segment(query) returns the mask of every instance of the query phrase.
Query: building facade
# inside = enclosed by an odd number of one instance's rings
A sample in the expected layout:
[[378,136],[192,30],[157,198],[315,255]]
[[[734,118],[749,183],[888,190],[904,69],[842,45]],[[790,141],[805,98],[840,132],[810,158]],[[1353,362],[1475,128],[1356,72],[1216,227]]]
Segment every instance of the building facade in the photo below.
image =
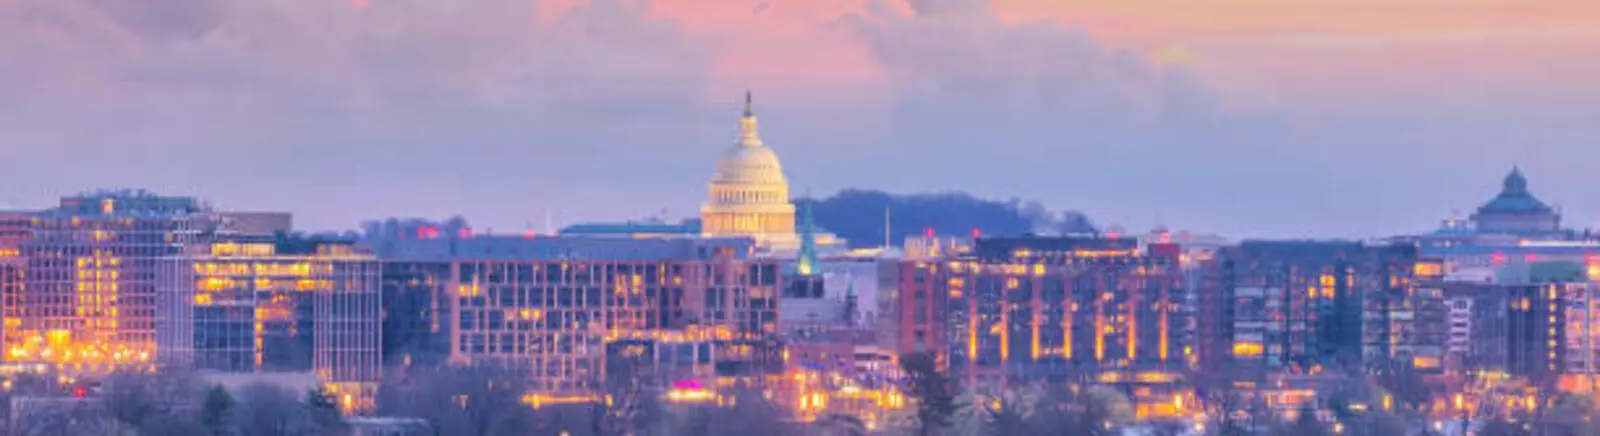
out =
[[[777,261],[750,257],[753,247],[749,239],[516,238],[477,237],[448,240],[398,241],[379,250],[388,271],[406,271],[406,275],[386,275],[384,288],[438,312],[421,317],[389,315],[385,329],[430,333],[416,336],[431,339],[434,329],[443,330],[448,362],[499,365],[525,371],[537,395],[545,399],[593,396],[603,380],[608,346],[623,341],[653,350],[678,350],[670,344],[703,343],[721,376],[763,370],[777,357],[777,306],[782,280]],[[641,352],[635,358],[655,355]]]
[[1183,299],[1176,245],[1154,245],[1142,251],[1134,239],[1024,237],[978,239],[971,256],[938,262],[910,261],[903,263],[899,294],[901,303],[899,310],[900,352],[933,351],[947,358],[952,371],[972,383],[987,381],[1021,382],[1043,380],[1065,380],[1131,370],[1182,370],[1189,347],[1182,340],[1180,304]]
[[356,253],[348,243],[327,241],[302,248],[291,242],[258,238],[188,245],[180,254],[166,258],[158,274],[157,328],[158,360],[166,365],[222,373],[313,373],[323,383],[356,385],[376,383],[380,376],[379,267],[375,256]]
[[1264,371],[1315,372],[1314,368],[1333,367],[1360,369],[1406,365],[1424,370],[1441,370],[1448,329],[1440,262],[1423,258],[1413,245],[1372,246],[1351,242],[1279,241],[1249,241],[1219,250],[1209,262],[1199,304],[1202,363],[1210,369],[1239,368],[1245,373]]
[[7,361],[57,363],[70,370],[107,370],[129,365],[149,367],[155,354],[156,274],[163,257],[177,254],[184,245],[208,238],[223,230],[222,222],[196,199],[188,197],[164,197],[141,191],[106,191],[63,198],[57,208],[28,215],[27,236],[17,245],[24,278],[11,299],[13,326],[6,331]]

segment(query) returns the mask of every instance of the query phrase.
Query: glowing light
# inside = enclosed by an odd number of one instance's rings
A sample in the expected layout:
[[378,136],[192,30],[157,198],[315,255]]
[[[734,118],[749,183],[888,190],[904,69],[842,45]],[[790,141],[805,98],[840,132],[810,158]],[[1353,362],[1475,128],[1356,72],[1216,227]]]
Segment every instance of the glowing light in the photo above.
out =
[[1238,342],[1233,345],[1233,354],[1237,357],[1250,357],[1262,355],[1263,349],[1262,344],[1250,342]]

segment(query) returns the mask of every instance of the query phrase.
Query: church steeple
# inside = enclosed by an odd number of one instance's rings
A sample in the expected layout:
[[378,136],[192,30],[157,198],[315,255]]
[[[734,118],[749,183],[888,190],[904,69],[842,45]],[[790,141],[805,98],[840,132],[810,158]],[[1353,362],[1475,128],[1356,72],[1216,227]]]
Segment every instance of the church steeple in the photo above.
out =
[[813,206],[807,202],[802,219],[800,239],[800,245],[796,267],[797,274],[804,276],[810,276],[816,273],[817,256],[815,244],[815,228],[811,210]]

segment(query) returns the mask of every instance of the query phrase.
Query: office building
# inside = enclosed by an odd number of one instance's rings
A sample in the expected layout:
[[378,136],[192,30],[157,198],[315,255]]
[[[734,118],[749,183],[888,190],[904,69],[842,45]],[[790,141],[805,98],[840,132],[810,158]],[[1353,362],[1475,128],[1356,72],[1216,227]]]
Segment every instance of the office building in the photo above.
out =
[[1210,259],[1200,291],[1199,330],[1203,366],[1214,369],[1239,368],[1245,373],[1267,371],[1316,372],[1331,367],[1358,370],[1402,364],[1429,371],[1440,370],[1448,331],[1440,261],[1422,258],[1415,246],[1406,245],[1369,245],[1351,242],[1277,241],[1250,241],[1220,250]]
[[158,358],[164,364],[216,372],[311,372],[326,382],[376,382],[379,376],[379,266],[375,257],[355,252],[349,242],[323,241],[304,246],[292,238],[253,238],[189,245],[180,254],[166,258],[158,276]]
[[1134,239],[1024,237],[978,239],[971,255],[941,262],[908,261],[901,265],[898,350],[902,353],[931,351],[947,357],[953,373],[971,382],[998,380],[1006,381],[1059,380],[1134,369],[1160,371],[1181,369],[1189,348],[1181,340],[1179,304],[1182,300],[1177,246],[1155,244],[1142,251]]
[[202,240],[223,231],[220,220],[193,197],[162,197],[143,191],[103,191],[63,198],[57,208],[28,215],[27,234],[17,246],[24,274],[23,286],[10,298],[12,312],[6,333],[6,361],[59,363],[69,370],[107,370],[126,365],[149,367],[155,350],[156,272],[163,257],[177,254],[185,244]]
[[[593,395],[603,379],[608,345],[622,340],[651,345],[650,350],[695,349],[655,345],[703,343],[716,376],[742,376],[775,369],[779,345],[771,338],[777,331],[777,305],[782,279],[776,260],[751,258],[754,248],[749,238],[679,238],[479,237],[469,238],[394,240],[375,246],[388,271],[403,272],[385,276],[384,290],[413,307],[426,307],[434,313],[422,316],[396,313],[391,307],[385,329],[413,332],[419,342],[401,345],[408,350],[431,350],[442,333],[447,355],[437,357],[462,364],[499,364],[526,372],[540,401]],[[643,351],[633,357],[655,356]],[[405,357],[390,355],[388,361]]]

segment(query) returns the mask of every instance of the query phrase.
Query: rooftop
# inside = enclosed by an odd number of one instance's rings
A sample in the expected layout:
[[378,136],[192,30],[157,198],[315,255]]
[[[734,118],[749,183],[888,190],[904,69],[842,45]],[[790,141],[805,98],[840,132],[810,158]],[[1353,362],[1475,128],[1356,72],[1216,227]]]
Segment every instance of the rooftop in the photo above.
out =
[[657,235],[697,235],[701,233],[701,224],[699,220],[687,220],[677,223],[668,223],[657,220],[650,221],[631,221],[616,223],[584,223],[572,225],[561,229],[559,234],[570,236],[626,236],[642,234]]
[[715,248],[730,248],[737,258],[749,257],[754,242],[748,238],[693,238],[647,239],[575,236],[541,237],[532,238],[520,236],[475,236],[477,237],[388,240],[374,242],[372,249],[384,261],[517,260],[559,260],[563,259],[626,260],[707,259]]
[[1552,213],[1552,208],[1539,200],[1530,193],[1527,188],[1527,181],[1518,168],[1513,168],[1512,172],[1504,179],[1502,192],[1478,209],[1480,214],[1491,213]]

